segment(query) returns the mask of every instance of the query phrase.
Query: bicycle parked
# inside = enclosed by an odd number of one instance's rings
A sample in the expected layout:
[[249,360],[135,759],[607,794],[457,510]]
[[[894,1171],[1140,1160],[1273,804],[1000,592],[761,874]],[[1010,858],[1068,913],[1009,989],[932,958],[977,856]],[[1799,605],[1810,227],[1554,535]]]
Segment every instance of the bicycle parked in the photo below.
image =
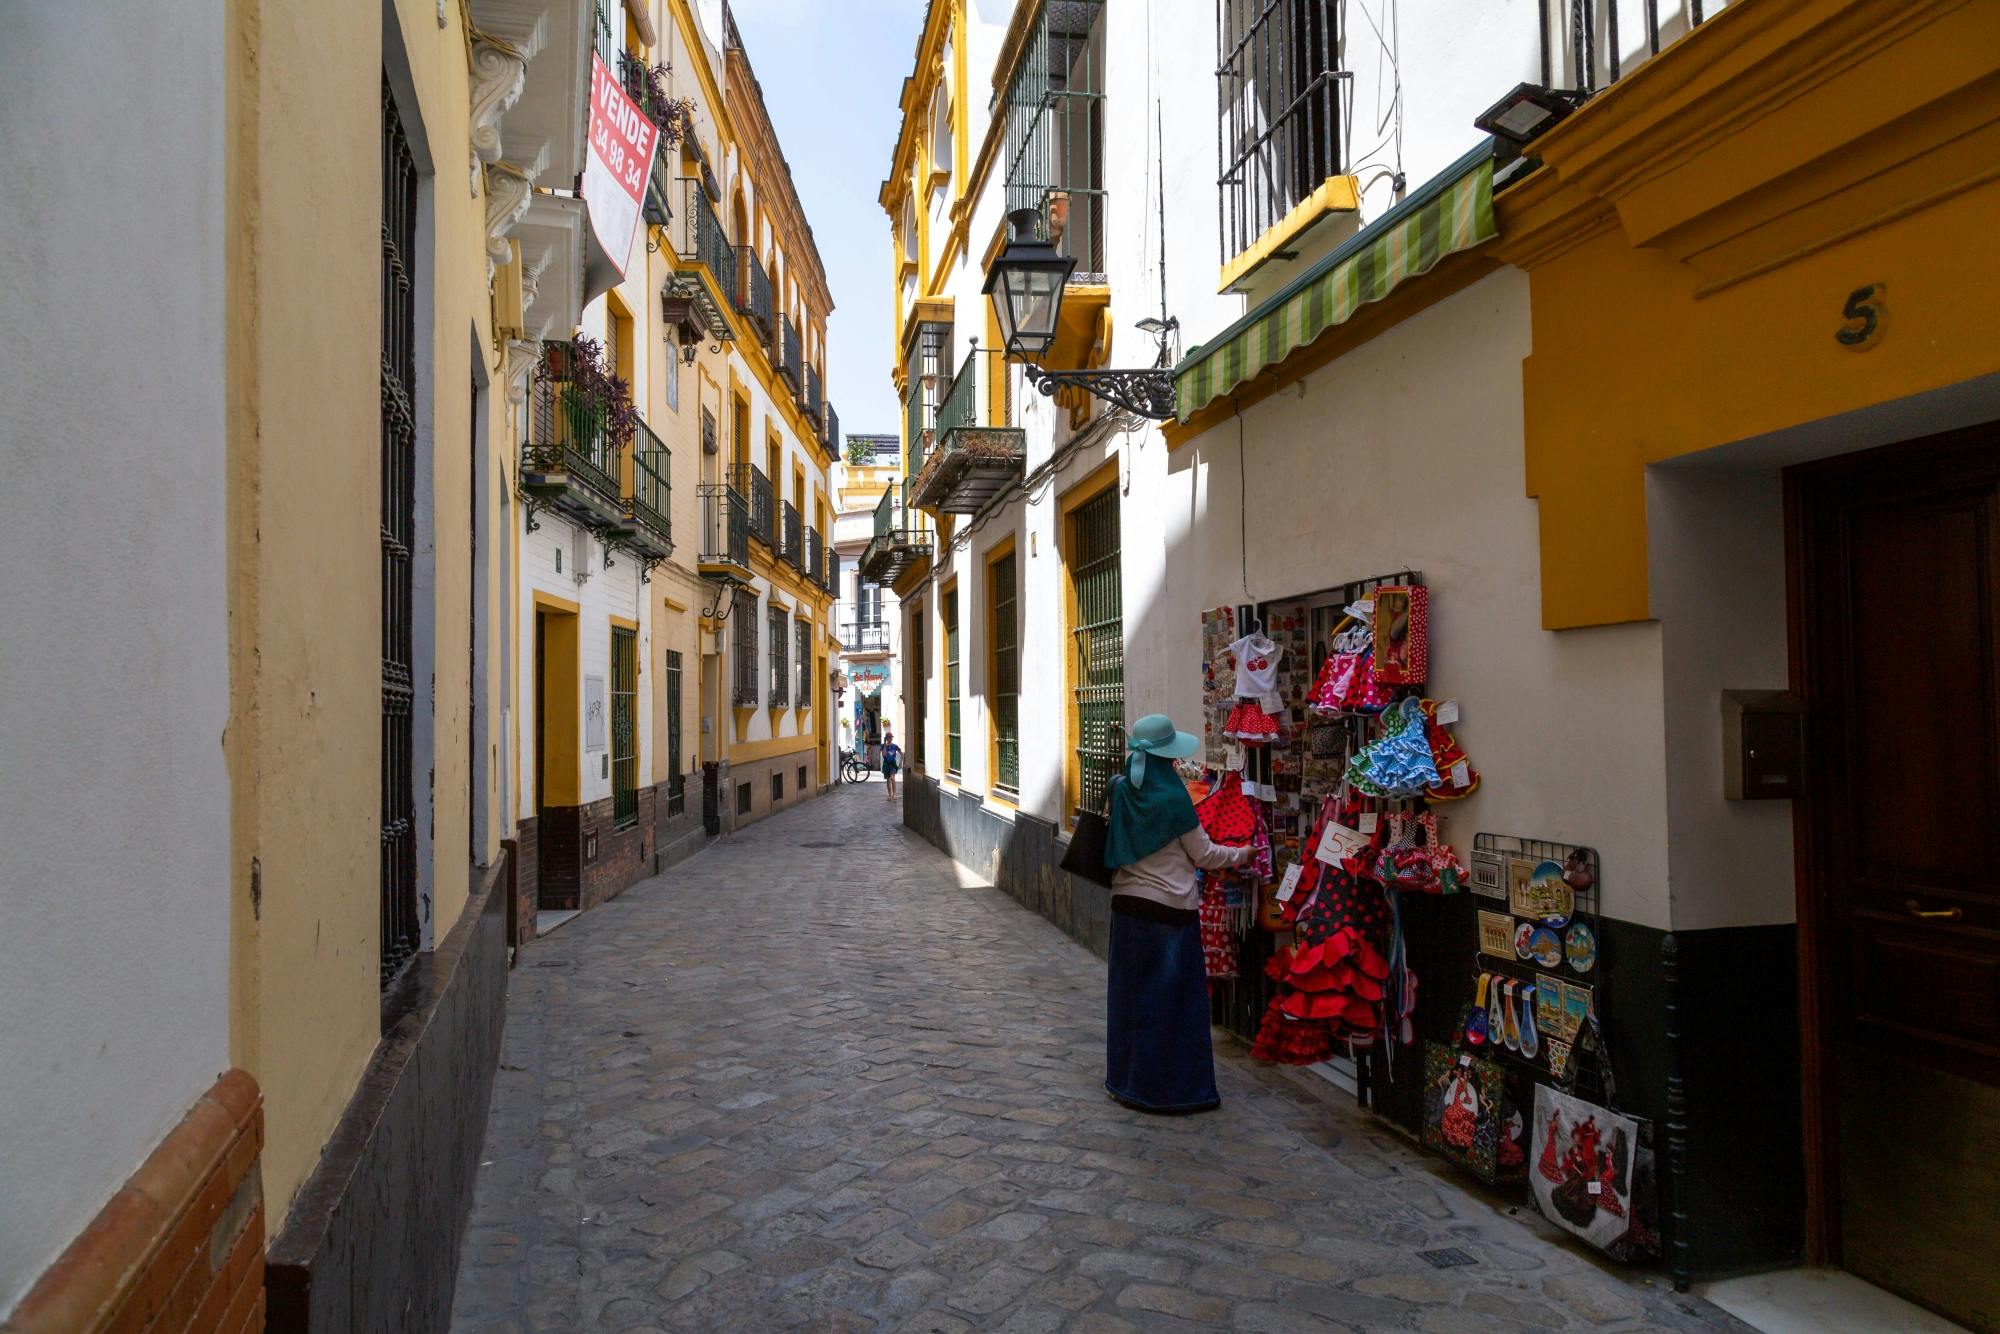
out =
[[860,783],[866,781],[870,771],[866,764],[852,748],[841,748],[840,776],[843,781],[850,783]]

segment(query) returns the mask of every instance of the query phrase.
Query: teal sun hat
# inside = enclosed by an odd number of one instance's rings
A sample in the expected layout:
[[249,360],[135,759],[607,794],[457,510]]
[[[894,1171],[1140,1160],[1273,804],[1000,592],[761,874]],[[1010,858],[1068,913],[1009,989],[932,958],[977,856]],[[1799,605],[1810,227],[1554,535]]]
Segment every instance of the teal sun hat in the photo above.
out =
[[1144,785],[1148,755],[1167,760],[1189,757],[1201,747],[1200,738],[1190,733],[1177,730],[1169,715],[1156,713],[1142,717],[1133,723],[1128,734],[1128,748],[1132,752],[1127,766],[1127,778],[1136,788]]

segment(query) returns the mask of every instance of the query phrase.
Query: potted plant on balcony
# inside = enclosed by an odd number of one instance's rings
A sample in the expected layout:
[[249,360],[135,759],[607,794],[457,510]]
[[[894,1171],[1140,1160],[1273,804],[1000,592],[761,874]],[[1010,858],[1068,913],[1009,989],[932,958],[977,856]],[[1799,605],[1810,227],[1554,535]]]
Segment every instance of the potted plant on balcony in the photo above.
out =
[[609,472],[613,455],[633,437],[640,419],[627,383],[613,372],[606,362],[600,342],[579,334],[568,345],[554,344],[550,348],[549,373],[559,386],[559,400],[566,445],[592,458]]
[[694,109],[691,99],[675,97],[671,91],[671,71],[669,65],[653,65],[647,72],[648,113],[654,120],[659,131],[661,151],[672,149],[681,143],[692,132]]

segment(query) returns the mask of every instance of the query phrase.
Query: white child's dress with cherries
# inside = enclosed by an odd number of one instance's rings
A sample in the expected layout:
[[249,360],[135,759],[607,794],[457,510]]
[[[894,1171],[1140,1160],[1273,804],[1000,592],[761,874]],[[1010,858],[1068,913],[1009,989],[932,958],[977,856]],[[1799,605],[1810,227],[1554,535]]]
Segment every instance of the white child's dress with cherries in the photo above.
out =
[[1233,642],[1227,649],[1235,664],[1237,701],[1225,723],[1224,734],[1248,745],[1267,744],[1278,737],[1280,731],[1277,713],[1283,709],[1277,691],[1278,665],[1285,650],[1261,633],[1253,633]]

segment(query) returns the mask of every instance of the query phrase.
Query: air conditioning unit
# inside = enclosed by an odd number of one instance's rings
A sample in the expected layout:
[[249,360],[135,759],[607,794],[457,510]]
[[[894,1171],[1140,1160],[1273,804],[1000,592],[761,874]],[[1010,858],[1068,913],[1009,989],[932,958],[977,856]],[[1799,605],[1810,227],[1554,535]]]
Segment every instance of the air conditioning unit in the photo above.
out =
[[588,530],[578,527],[572,529],[572,545],[571,560],[574,582],[580,586],[587,582],[592,572],[592,539]]

